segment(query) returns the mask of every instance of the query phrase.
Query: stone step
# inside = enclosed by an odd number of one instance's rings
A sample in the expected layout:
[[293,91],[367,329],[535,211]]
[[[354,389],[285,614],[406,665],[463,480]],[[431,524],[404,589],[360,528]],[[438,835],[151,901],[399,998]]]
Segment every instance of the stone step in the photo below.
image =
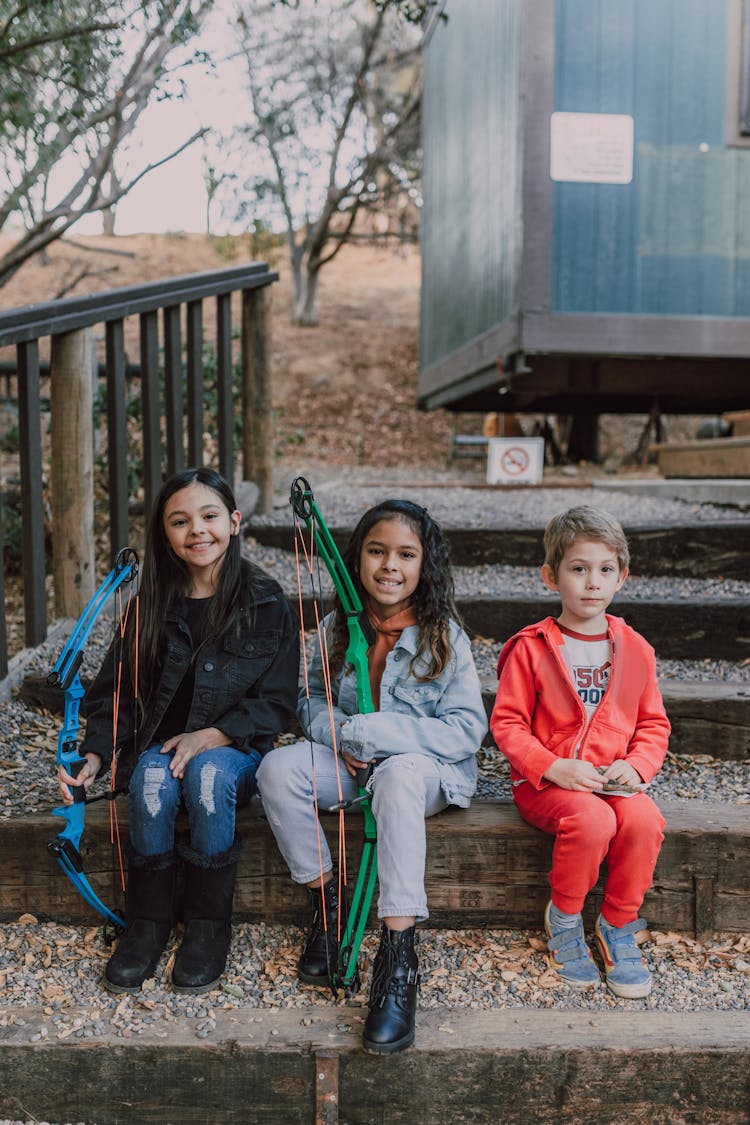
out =
[[[166,1039],[147,1028],[128,1040],[114,1034],[96,1041],[56,1040],[49,1016],[35,1008],[24,1008],[15,1024],[0,1027],[0,1118],[122,1125],[126,1122],[205,1124],[211,1122],[275,1125],[405,1123],[502,1125],[601,1125],[689,1123],[745,1124],[750,1100],[750,1022],[743,1012],[664,1013],[651,1011],[589,1013],[572,1010],[434,1010],[419,1013],[415,1046],[400,1054],[381,1058],[362,1051],[360,1036],[364,1007],[333,1005],[329,1008],[279,1010],[236,1008],[226,1011],[217,1006],[214,1028],[198,1040],[188,1020],[176,1020]],[[87,1008],[81,1008],[80,1019],[90,1018]]]
[[[665,679],[660,683],[663,700],[672,728],[670,748],[684,755],[709,755],[718,759],[740,761],[750,757],[750,685],[721,682],[690,682]],[[485,708],[489,717],[495,702],[497,682],[494,678],[486,678],[482,685]]]
[[[666,527],[625,527],[631,553],[631,573],[637,576],[708,577],[747,578],[747,560],[750,553],[750,521],[729,521],[718,523],[698,522]],[[445,528],[454,565],[500,564],[514,566],[540,566],[544,558],[543,528]],[[251,520],[247,530],[249,535],[261,544],[289,551],[293,550],[292,526],[271,526],[255,523]],[[330,532],[342,549],[351,535],[352,527],[333,527]]]
[[[432,926],[469,927],[537,928],[549,895],[547,876],[551,860],[551,838],[522,821],[510,800],[478,800],[467,810],[451,809],[428,820],[427,887]],[[684,800],[661,803],[668,824],[653,886],[644,903],[644,915],[655,928],[694,932],[701,937],[712,932],[750,932],[750,822],[746,806]],[[49,855],[44,844],[59,831],[61,821],[44,814],[0,820],[0,920],[13,920],[28,911],[41,919],[89,924],[97,919]],[[308,906],[302,889],[291,883],[257,798],[238,815],[238,828],[245,841],[238,877],[235,910],[238,918],[272,922],[304,921]],[[102,900],[111,907],[122,902],[122,895],[113,868],[108,812],[98,805],[89,807],[82,850],[85,871]],[[349,876],[360,860],[361,820],[353,813],[345,819]],[[602,881],[589,896],[584,916],[592,926],[602,901]],[[335,841],[338,817],[324,816],[329,839]],[[121,838],[127,838],[127,806],[120,804]]]

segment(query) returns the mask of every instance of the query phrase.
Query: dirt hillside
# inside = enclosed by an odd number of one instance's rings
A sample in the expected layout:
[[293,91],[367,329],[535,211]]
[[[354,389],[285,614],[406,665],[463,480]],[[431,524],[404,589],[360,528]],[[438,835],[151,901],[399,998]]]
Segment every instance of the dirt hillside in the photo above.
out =
[[[398,248],[345,247],[321,275],[318,328],[296,328],[291,322],[291,289],[289,272],[283,254],[263,255],[280,273],[280,282],[272,287],[272,325],[274,404],[277,420],[277,459],[280,464],[350,465],[379,464],[386,468],[418,466],[444,467],[449,447],[451,420],[447,412],[424,414],[416,409],[418,360],[419,258],[415,247]],[[193,233],[115,237],[87,237],[53,244],[48,253],[27,264],[0,292],[0,306],[5,309],[51,300],[61,294],[76,295],[187,273],[224,267],[255,258],[248,238],[212,238]],[[210,341],[213,328],[213,302],[204,302],[205,334]],[[138,348],[135,323],[127,331],[131,355]]]
[[[302,329],[291,324],[291,282],[284,251],[259,252],[249,237],[212,237],[200,234],[172,233],[115,237],[91,236],[59,241],[24,267],[0,292],[0,308],[5,309],[177,275],[220,268],[263,257],[280,273],[280,282],[272,287],[273,372],[277,435],[276,458],[280,472],[340,466],[444,472],[449,454],[452,417],[447,411],[424,413],[416,408],[418,377],[419,259],[417,247],[346,246],[321,273],[318,327]],[[633,455],[645,418],[604,416],[601,424],[600,451],[609,471],[643,471],[643,465],[626,464],[628,454]],[[452,471],[481,480],[485,463],[480,459],[454,462]],[[696,419],[668,419],[670,437],[693,436]],[[126,341],[131,358],[138,359],[137,323],[126,324]],[[458,417],[459,430],[481,433],[480,415]],[[204,336],[210,342],[213,330],[213,301],[204,302]],[[602,469],[587,464],[583,470],[588,476]],[[535,420],[524,418],[523,426],[530,434]]]

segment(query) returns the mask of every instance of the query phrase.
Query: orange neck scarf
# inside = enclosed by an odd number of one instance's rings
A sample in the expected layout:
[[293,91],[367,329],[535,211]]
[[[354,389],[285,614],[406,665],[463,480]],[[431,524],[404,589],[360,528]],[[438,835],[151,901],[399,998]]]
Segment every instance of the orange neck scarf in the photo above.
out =
[[375,708],[379,711],[380,697],[380,687],[388,653],[394,648],[403,629],[418,623],[415,611],[412,607],[408,607],[384,621],[380,620],[372,611],[370,607],[366,605],[368,616],[376,631],[376,640],[367,653],[371,691]]

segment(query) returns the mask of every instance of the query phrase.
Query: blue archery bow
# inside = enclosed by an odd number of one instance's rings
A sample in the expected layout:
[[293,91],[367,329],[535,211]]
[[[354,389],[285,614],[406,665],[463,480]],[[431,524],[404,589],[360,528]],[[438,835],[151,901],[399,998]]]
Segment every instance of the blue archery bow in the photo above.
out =
[[[354,668],[359,713],[368,713],[375,710],[370,686],[367,651],[374,641],[374,631],[364,611],[358,592],[314,498],[311,487],[305,478],[299,477],[292,483],[290,500],[295,516],[304,521],[313,536],[320,556],[330,575],[346,617],[349,641],[344,660]],[[369,767],[357,771],[359,794],[356,800],[333,809],[360,804],[364,820],[364,840],[359,870],[343,936],[340,943],[337,964],[329,975],[334,993],[341,987],[349,994],[357,989],[357,960],[374,892],[377,876],[377,852],[376,821],[371,809],[370,796],[366,783],[371,771]]]
[[[76,777],[85,764],[85,759],[78,754],[79,708],[84,691],[79,674],[84,655],[84,647],[96,620],[111,598],[120,587],[136,580],[139,566],[138,557],[134,550],[126,548],[118,553],[113,568],[86,605],[48,678],[48,683],[64,691],[64,717],[57,744],[56,764],[63,767],[72,777]],[[74,788],[74,804],[54,808],[53,815],[65,819],[66,826],[55,839],[49,841],[47,847],[83,898],[111,924],[120,930],[125,926],[123,920],[102,902],[84,873],[80,845],[84,829],[86,805],[98,800],[114,798],[119,791],[112,789],[98,797],[87,798],[84,787]]]

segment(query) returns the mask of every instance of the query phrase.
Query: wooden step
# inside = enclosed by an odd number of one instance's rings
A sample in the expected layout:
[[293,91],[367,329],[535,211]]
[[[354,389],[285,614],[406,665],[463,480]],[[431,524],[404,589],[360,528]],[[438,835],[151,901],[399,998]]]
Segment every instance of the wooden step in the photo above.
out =
[[[618,595],[609,612],[622,617],[648,640],[660,657],[667,659],[696,660],[712,659],[736,662],[750,658],[750,598],[657,598],[639,600]],[[482,596],[457,598],[458,610],[469,633],[503,642],[523,627],[559,611],[559,602],[552,598]],[[303,608],[306,622],[315,621],[312,600],[304,597]]]
[[[667,713],[672,724],[671,747],[686,755],[707,755],[724,760],[741,760],[750,757],[750,686],[734,683],[688,682],[666,679],[660,684]],[[22,683],[19,694],[27,705],[59,714],[63,711],[62,692],[48,684],[46,677],[29,674]],[[488,718],[494,704],[497,686],[495,678],[486,678],[483,683],[483,697]]]
[[[648,640],[660,657],[667,659],[696,660],[711,659],[737,662],[750,657],[750,599],[707,599],[695,597],[680,599],[653,598],[649,600],[638,600],[619,595],[609,611],[613,614],[622,617]],[[559,603],[552,599],[476,597],[458,599],[458,608],[468,631],[472,634],[504,641],[526,625],[554,613]]]
[[[732,577],[746,579],[748,574],[747,560],[750,553],[750,520],[727,520],[719,523],[704,521],[665,527],[626,527],[631,556],[631,573],[635,575],[685,577]],[[496,564],[515,566],[541,566],[544,556],[542,528],[487,528],[446,528],[453,566]],[[287,551],[293,551],[292,526],[269,526],[250,522],[247,533],[259,543]],[[335,527],[330,530],[340,548],[344,547],[353,529],[349,527]]]
[[[36,1008],[24,1008],[18,1023],[0,1029],[0,1116],[10,1119],[80,1122],[115,1125],[131,1122],[206,1124],[306,1125],[310,1122],[364,1125],[371,1122],[449,1124],[461,1121],[487,1125],[607,1125],[746,1124],[750,1093],[750,1022],[743,1012],[664,1013],[651,1011],[590,1013],[571,1010],[433,1010],[418,1013],[416,1044],[404,1053],[382,1058],[363,1052],[360,1038],[364,1007],[333,1005],[329,1008],[280,1010],[217,1007],[215,1027],[200,1041],[188,1019],[175,1021],[166,1039],[147,1027],[129,1040],[113,1034],[95,1041],[57,1040],[49,1016]],[[80,1019],[90,1018],[88,1009],[80,1008]]]
[[[547,878],[551,857],[551,838],[522,821],[511,801],[476,801],[469,810],[450,809],[428,821],[427,886],[432,925],[456,927],[481,926],[537,928],[549,895]],[[646,897],[643,914],[654,927],[694,932],[701,936],[714,931],[750,932],[750,820],[745,806],[686,800],[662,804],[668,826],[652,889]],[[25,912],[56,921],[92,923],[96,918],[46,851],[45,843],[59,831],[60,822],[45,814],[0,820],[0,920],[13,920]],[[279,922],[303,921],[308,909],[303,890],[292,884],[257,799],[239,813],[238,826],[245,842],[239,870],[235,908],[238,918]],[[106,905],[122,902],[112,864],[107,811],[93,805],[88,811],[83,846],[84,869]],[[347,845],[350,873],[359,861],[361,822],[354,813],[347,817]],[[602,901],[601,881],[588,898],[585,918],[592,926]],[[124,803],[119,810],[123,840],[127,833],[127,809]],[[335,840],[337,817],[325,817],[330,840]]]
[[[742,761],[750,757],[750,685],[721,682],[692,682],[663,679],[660,684],[663,700],[672,728],[670,747],[683,755],[707,755],[722,760]],[[494,678],[486,678],[482,685],[485,708],[489,719],[496,699],[497,682]]]

